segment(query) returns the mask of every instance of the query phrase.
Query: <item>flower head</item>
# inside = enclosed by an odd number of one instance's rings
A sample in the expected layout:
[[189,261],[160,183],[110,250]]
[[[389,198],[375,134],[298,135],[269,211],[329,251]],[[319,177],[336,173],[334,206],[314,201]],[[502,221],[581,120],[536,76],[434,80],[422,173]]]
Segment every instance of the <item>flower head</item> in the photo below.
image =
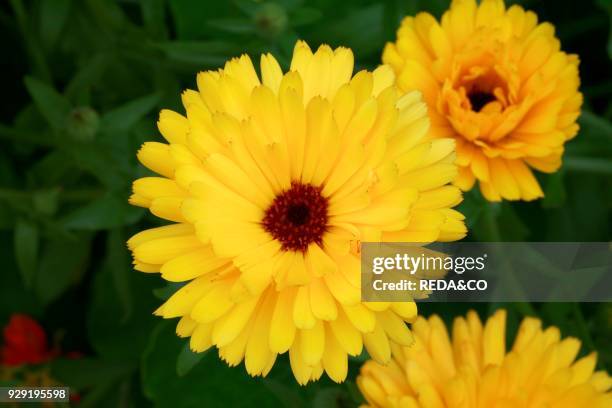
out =
[[572,408],[579,407],[604,408],[612,406],[612,378],[604,371],[594,372],[597,357],[594,353],[576,360],[580,347],[579,340],[569,337],[562,340],[558,327],[543,329],[540,321],[534,318],[525,318],[521,324],[511,350],[506,353],[506,311],[499,310],[483,325],[475,312],[469,312],[466,318],[461,317],[455,318],[450,339],[443,321],[435,315],[427,319],[419,317],[413,325],[415,344],[410,347],[393,347],[393,360],[387,367],[372,361],[365,362],[357,381],[358,386],[371,406],[384,407],[420,407],[461,408],[493,407]]
[[47,339],[44,329],[34,320],[27,315],[17,314],[13,314],[3,332],[4,341],[0,350],[1,364],[9,366],[16,366],[24,364],[38,364],[46,361],[56,354],[48,348]]
[[456,176],[453,140],[424,141],[429,121],[418,91],[402,95],[395,86],[393,71],[384,65],[373,72],[362,71],[353,76],[353,55],[349,49],[321,46],[314,54],[304,42],[297,42],[289,73],[283,73],[275,58],[268,54],[261,57],[261,79],[256,73],[249,56],[232,59],[219,71],[199,73],[197,80],[199,91],[186,91],[182,96],[187,115],[162,110],[158,128],[169,143],[146,142],[137,155],[142,163],[162,177],[146,177],[135,181],[130,203],[149,208],[153,214],[175,223],[141,232],[129,240],[136,270],[160,273],[165,280],[187,283],[155,312],[166,318],[181,317],[176,330],[180,336],[190,336],[190,347],[197,352],[216,346],[222,359],[235,366],[243,360],[250,375],[267,375],[279,354],[288,352],[293,373],[301,384],[319,378],[324,370],[335,381],[343,381],[347,372],[347,356],[360,354],[364,345],[381,363],[390,359],[390,342],[407,345],[413,340],[405,323],[416,317],[415,303],[361,303],[360,298],[360,241],[401,241],[424,242],[459,239],[466,234],[462,215],[450,208],[461,201],[460,190],[447,184]]
[[428,105],[432,137],[454,137],[457,142],[457,162],[460,172],[455,184],[468,191],[478,179],[483,194],[489,201],[510,200],[533,200],[544,195],[531,169],[552,173],[560,167],[565,142],[575,136],[578,130],[577,119],[583,99],[579,91],[578,56],[562,52],[553,27],[550,23],[539,23],[536,14],[514,5],[506,9],[503,0],[483,0],[478,6],[475,0],[454,0],[439,24],[428,12],[404,19],[397,33],[397,41],[386,46],[382,60],[393,67],[401,90],[421,90]]

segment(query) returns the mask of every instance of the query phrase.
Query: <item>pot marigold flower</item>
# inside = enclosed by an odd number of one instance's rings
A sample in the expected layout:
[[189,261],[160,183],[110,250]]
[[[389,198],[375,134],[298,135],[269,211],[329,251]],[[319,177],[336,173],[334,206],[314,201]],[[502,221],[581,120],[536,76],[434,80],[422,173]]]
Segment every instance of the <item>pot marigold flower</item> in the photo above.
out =
[[192,350],[199,352],[216,345],[221,358],[233,367],[244,359],[247,372],[254,376],[268,374],[279,354],[288,352],[293,373],[300,384],[320,378],[324,370],[335,382],[345,380],[349,355],[358,355],[364,346],[381,363],[390,359],[390,342],[407,345],[413,340],[405,322],[415,318],[415,303],[362,303],[360,299],[360,241],[404,241],[423,242],[460,239],[466,232],[462,215],[451,208],[462,200],[459,188],[448,184],[456,175],[453,140],[424,141],[429,119],[418,91],[402,95],[395,86],[393,71],[384,65],[373,72],[362,71],[353,76],[353,56],[350,49],[321,46],[314,54],[304,42],[296,43],[289,73],[284,73],[272,55],[262,55],[260,79],[247,55],[228,61],[223,69],[199,73],[197,80],[199,91],[187,90],[182,97],[187,116],[164,110],[157,125],[169,144],[146,142],[138,154],[139,161],[162,177],[146,177],[135,181],[130,203],[149,208],[153,214],[175,223],[141,232],[128,241],[137,271],[158,272],[168,281],[188,282],[155,312],[165,318],[180,317],[176,333],[189,338]]
[[457,162],[460,171],[455,183],[463,190],[470,190],[477,179],[484,197],[491,201],[510,200],[532,200],[544,195],[531,169],[549,173],[555,172],[560,166],[565,142],[578,134],[577,120],[583,99],[579,90],[578,56],[560,51],[560,41],[555,37],[554,25],[538,22],[537,14],[514,5],[506,9],[503,0],[483,0],[478,6],[475,0],[454,0],[439,22],[431,15],[424,12],[404,19],[397,33],[397,41],[386,45],[382,59],[395,70],[399,87],[404,91],[420,89],[429,108],[432,137],[455,137],[457,144]]
[[370,405],[375,407],[452,408],[493,407],[574,408],[578,407],[605,408],[612,406],[612,378],[604,371],[594,372],[596,361],[595,353],[576,360],[581,345],[579,340],[569,337],[562,340],[558,327],[543,328],[539,319],[527,317],[522,322],[511,350],[506,353],[506,311],[498,310],[483,326],[477,314],[471,310],[465,318],[459,317],[454,320],[451,339],[442,320],[435,315],[427,319],[419,317],[413,325],[415,344],[410,347],[393,346],[393,360],[387,367],[370,360],[363,365],[357,384]]

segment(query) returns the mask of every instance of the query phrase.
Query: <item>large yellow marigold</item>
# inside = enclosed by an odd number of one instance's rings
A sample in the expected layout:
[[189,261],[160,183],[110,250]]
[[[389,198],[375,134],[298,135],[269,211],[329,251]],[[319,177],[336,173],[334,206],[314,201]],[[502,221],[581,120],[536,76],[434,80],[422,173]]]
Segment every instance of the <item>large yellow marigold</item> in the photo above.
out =
[[506,9],[503,0],[483,0],[478,6],[475,0],[455,0],[439,23],[428,12],[404,19],[397,33],[397,41],[386,45],[382,60],[394,68],[398,85],[404,91],[420,89],[429,107],[432,137],[454,137],[457,142],[457,163],[460,169],[456,184],[464,190],[470,190],[477,179],[483,194],[489,201],[510,200],[533,200],[544,195],[531,169],[550,173],[560,168],[565,142],[575,136],[578,130],[577,119],[583,99],[579,91],[578,56],[562,52],[552,24],[539,23],[536,14],[514,5]]
[[467,318],[459,317],[455,319],[450,340],[444,323],[437,315],[427,319],[419,317],[413,325],[415,344],[410,347],[393,346],[393,362],[385,367],[371,360],[365,363],[357,380],[358,386],[370,405],[376,407],[443,408],[612,408],[612,378],[604,371],[595,372],[596,358],[595,352],[575,361],[580,348],[580,341],[570,337],[562,339],[558,328],[550,327],[544,330],[540,321],[534,318],[524,318],[510,352],[506,352],[506,313],[500,309],[483,325],[475,312],[468,312]]
[[381,363],[390,360],[390,343],[409,344],[412,338],[405,322],[416,318],[415,303],[362,303],[360,299],[360,241],[413,241],[456,240],[466,235],[462,215],[451,208],[462,200],[459,189],[448,184],[456,175],[453,140],[423,141],[428,125],[425,106],[418,91],[403,95],[395,88],[393,71],[386,66],[352,75],[354,59],[350,49],[321,46],[314,54],[304,42],[296,43],[290,72],[284,74],[272,55],[261,56],[261,80],[247,55],[228,62],[223,69],[198,74],[198,91],[187,90],[182,97],[187,116],[162,110],[158,126],[168,144],[147,142],[138,153],[139,161],[162,177],[146,177],[135,181],[130,203],[149,208],[152,213],[175,224],[143,231],[129,240],[136,270],[159,273],[167,281],[188,282],[155,312],[166,318],[181,317],[177,330],[179,336],[190,336],[191,349],[199,352],[216,345],[222,359],[235,366],[243,360],[250,375],[267,375],[278,354],[288,352],[292,369],[300,384],[319,378],[324,369],[335,382],[346,378],[348,355],[358,355],[364,346]]

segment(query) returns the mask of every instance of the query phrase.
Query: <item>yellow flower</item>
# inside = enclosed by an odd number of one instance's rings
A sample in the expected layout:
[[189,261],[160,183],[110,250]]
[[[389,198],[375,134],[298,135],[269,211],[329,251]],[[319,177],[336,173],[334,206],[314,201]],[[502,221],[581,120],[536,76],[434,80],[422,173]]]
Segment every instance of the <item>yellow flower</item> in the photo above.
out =
[[459,317],[455,319],[450,340],[444,323],[437,315],[426,319],[419,317],[413,325],[415,344],[410,347],[393,346],[393,361],[386,367],[372,361],[364,363],[357,384],[370,405],[378,407],[437,408],[583,408],[608,408],[612,406],[612,378],[604,371],[595,372],[596,353],[575,360],[580,348],[580,341],[570,337],[562,339],[558,328],[552,327],[543,330],[540,321],[534,318],[524,318],[511,351],[506,353],[506,312],[499,310],[483,325],[475,312],[468,312],[467,318]]
[[147,142],[138,153],[139,161],[162,177],[146,177],[135,181],[130,203],[149,208],[152,213],[175,224],[143,231],[129,240],[136,270],[159,273],[167,281],[188,282],[155,312],[166,318],[180,317],[177,334],[190,337],[191,348],[199,352],[216,345],[221,358],[233,366],[244,360],[249,375],[267,375],[278,355],[288,351],[292,370],[301,385],[319,378],[324,370],[335,382],[346,379],[348,355],[358,355],[364,347],[382,363],[390,358],[390,341],[405,345],[413,341],[405,322],[417,316],[415,303],[365,304],[360,301],[360,241],[412,241],[457,240],[466,234],[462,215],[450,208],[461,201],[460,189],[448,184],[456,175],[453,140],[423,141],[428,125],[426,107],[417,91],[402,96],[395,86],[393,71],[384,65],[373,72],[362,71],[352,76],[354,59],[350,49],[321,46],[314,54],[304,42],[296,43],[290,71],[284,74],[272,55],[261,56],[261,80],[247,55],[228,61],[223,69],[198,74],[198,91],[187,90],[182,96],[187,115],[162,110],[158,126],[168,144]]
[[428,105],[431,124],[430,134],[434,137],[454,137],[457,142],[457,162],[460,171],[456,183],[462,190],[470,190],[477,179],[483,194],[489,201],[512,200],[534,200],[544,195],[531,169],[552,173],[560,167],[565,142],[575,136],[578,130],[577,120],[583,98],[579,91],[578,56],[562,52],[552,24],[538,22],[536,14],[515,5],[505,9],[503,0],[483,0],[478,6],[475,0],[454,0],[439,24],[432,15],[424,12],[404,19],[397,33],[397,41],[386,45],[382,60],[391,66],[397,74],[397,83],[402,91],[421,90]]

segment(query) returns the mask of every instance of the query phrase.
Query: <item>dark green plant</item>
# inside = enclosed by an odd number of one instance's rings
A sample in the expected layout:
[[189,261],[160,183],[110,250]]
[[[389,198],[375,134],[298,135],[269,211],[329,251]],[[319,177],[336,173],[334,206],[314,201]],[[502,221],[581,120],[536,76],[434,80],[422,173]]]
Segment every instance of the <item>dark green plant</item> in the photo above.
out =
[[[0,325],[14,312],[24,312],[40,320],[64,350],[80,350],[86,358],[54,361],[52,375],[82,394],[81,406],[289,406],[355,406],[360,398],[353,381],[363,358],[352,359],[347,383],[338,386],[326,379],[306,387],[296,386],[284,356],[267,379],[249,379],[242,369],[229,369],[211,354],[193,355],[174,334],[171,326],[150,315],[158,303],[176,289],[151,276],[133,272],[124,242],[131,234],[157,222],[143,210],[127,205],[131,181],[146,171],[136,163],[135,154],[142,142],[159,136],[155,126],[157,112],[162,108],[180,109],[180,90],[195,87],[195,72],[217,68],[233,55],[272,52],[287,69],[295,39],[302,38],[314,45],[324,42],[353,48],[359,69],[378,66],[383,45],[392,38],[403,15],[426,9],[440,16],[448,1],[389,0],[340,2],[329,0],[230,1],[150,0],[11,0],[0,5],[2,60],[0,120],[0,305]],[[535,9],[542,19],[555,22],[565,50],[580,54],[585,101],[579,136],[568,144],[563,167],[558,173],[541,177],[547,198],[535,203],[485,204],[476,192],[467,194],[460,209],[468,218],[471,239],[486,241],[509,240],[554,241],[610,241],[612,200],[612,78],[610,28],[611,2],[600,0],[595,4],[553,0],[544,2],[523,1],[525,7]],[[524,314],[538,314],[546,323],[560,326],[564,334],[580,337],[586,350],[599,349],[602,368],[612,367],[612,306],[601,304],[508,304],[510,328]],[[448,320],[467,309],[469,305],[428,304],[420,308],[424,314],[436,312]],[[478,305],[483,314],[500,305]]]

